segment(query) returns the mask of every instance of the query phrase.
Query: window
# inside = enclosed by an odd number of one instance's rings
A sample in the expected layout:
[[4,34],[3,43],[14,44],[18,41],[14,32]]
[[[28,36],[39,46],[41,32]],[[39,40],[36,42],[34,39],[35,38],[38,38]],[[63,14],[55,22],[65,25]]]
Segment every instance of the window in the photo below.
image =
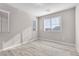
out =
[[9,12],[8,11],[0,10],[0,32],[4,32],[5,33],[9,32]]
[[51,27],[52,31],[60,31],[62,29],[60,28],[61,24],[60,21],[61,23],[61,17],[54,17],[52,18],[51,19]]
[[33,20],[33,31],[36,31],[36,22],[37,21]]
[[50,18],[44,20],[44,31],[48,31],[59,32],[61,31],[61,18],[62,17],[59,16]]
[[44,22],[44,31],[50,31],[51,27],[50,26],[50,19],[48,18],[49,19],[45,19]]

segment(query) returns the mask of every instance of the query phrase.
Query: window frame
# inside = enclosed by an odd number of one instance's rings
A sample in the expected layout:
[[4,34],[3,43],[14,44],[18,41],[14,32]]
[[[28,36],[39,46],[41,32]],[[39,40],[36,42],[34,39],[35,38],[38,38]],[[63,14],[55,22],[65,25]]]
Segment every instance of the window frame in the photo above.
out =
[[[44,26],[44,20],[43,22],[43,31],[46,32],[51,32],[49,31],[45,31]],[[47,17],[43,19],[46,20],[46,18],[52,19],[50,17]],[[51,28],[51,24],[50,25],[50,30]],[[51,20],[49,21],[51,22]]]
[[32,23],[32,30],[35,31],[37,30],[36,24],[36,20],[33,20]]
[[[49,17],[50,21],[50,30],[49,31],[45,31],[44,25],[44,21],[45,19],[44,17],[43,24],[43,31],[46,32],[62,32],[62,16],[51,16],[53,17]],[[51,23],[52,19],[50,18],[55,18],[56,17],[60,17],[60,30],[58,31],[53,31],[52,28],[52,21]]]
[[[10,12],[9,11],[2,10],[0,9],[0,12],[4,14],[8,14],[5,16],[5,15],[0,15],[0,18],[1,20],[0,20],[0,33],[9,33],[10,32],[10,23],[9,23],[10,22]],[[5,25],[6,23],[2,21],[3,18],[8,18],[6,20],[7,21],[7,26],[5,27],[3,25]],[[8,28],[5,30],[4,28]],[[3,27],[4,27],[4,28]]]

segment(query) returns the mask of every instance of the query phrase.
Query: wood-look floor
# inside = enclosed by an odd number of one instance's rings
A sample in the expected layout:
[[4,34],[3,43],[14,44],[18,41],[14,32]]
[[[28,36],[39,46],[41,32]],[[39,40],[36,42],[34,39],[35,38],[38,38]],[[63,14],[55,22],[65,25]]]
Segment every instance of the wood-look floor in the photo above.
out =
[[52,42],[45,41],[37,40],[38,41],[34,41],[27,44],[24,44],[20,46],[13,49],[8,50],[0,52],[0,55],[3,56],[78,56],[78,54],[75,49],[74,47],[70,47],[62,45]]

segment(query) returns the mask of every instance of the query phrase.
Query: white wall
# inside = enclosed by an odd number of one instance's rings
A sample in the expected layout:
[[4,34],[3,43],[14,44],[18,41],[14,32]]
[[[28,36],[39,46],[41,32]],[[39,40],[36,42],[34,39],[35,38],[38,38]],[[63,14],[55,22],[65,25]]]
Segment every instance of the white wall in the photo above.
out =
[[38,23],[37,16],[36,18],[34,15],[33,20],[36,21],[36,31],[33,31],[33,39],[38,39]]
[[[16,45],[22,42],[21,41],[23,42],[27,42],[30,39],[32,38],[32,35],[34,35],[32,31],[32,18],[34,17],[27,12],[27,13],[19,9],[15,8],[7,4],[0,4],[0,9],[5,10],[7,11],[10,12],[10,32],[9,33],[0,33],[0,49],[6,48],[10,46]],[[19,33],[22,33],[23,36],[23,40],[21,40],[22,38],[20,39],[20,34]],[[26,38],[25,36],[27,36]],[[26,32],[24,33],[24,32]],[[26,34],[24,35],[24,34]],[[16,42],[15,42],[16,41]]]
[[75,21],[76,19],[76,21],[75,25],[76,23],[76,46],[78,53],[79,51],[79,5],[77,5],[76,8],[76,15],[75,13],[76,17]]
[[[50,17],[57,16],[61,16],[62,18],[62,32],[44,32],[44,25],[43,27],[44,23],[43,20],[44,22],[44,18],[45,16],[42,16],[37,19],[39,19],[38,22],[39,26],[38,24],[39,28],[38,31],[38,35],[39,39],[50,41],[54,41],[59,43],[63,43],[63,44],[75,46],[75,8],[72,8],[58,12],[47,15],[46,16],[48,17],[52,16]],[[78,15],[78,17],[79,17],[79,16]]]
[[[13,48],[19,45],[30,42],[31,41],[36,40],[31,38],[33,37],[32,34],[32,27],[28,27],[30,28],[27,28],[17,34],[9,39],[9,41],[5,42],[2,43],[3,47],[2,51],[3,50],[7,50],[5,49]],[[35,35],[34,33],[33,35]]]

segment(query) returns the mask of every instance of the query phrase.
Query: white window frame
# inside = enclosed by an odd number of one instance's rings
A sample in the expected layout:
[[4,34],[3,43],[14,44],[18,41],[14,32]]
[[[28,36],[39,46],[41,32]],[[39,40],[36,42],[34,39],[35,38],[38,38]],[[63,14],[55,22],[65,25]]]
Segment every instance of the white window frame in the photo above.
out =
[[[44,21],[43,24],[43,31],[46,32],[62,32],[62,16],[52,16],[54,17],[49,17],[50,21],[50,31],[45,31],[44,25]],[[55,18],[56,17],[60,17],[60,30],[58,31],[53,31],[52,28],[52,24],[51,26],[52,22],[51,24],[52,19],[50,18]],[[45,20],[45,19],[44,18],[44,20]]]
[[[9,22],[10,12],[5,10],[0,9],[0,12],[5,13],[6,13],[8,17],[6,18],[8,18],[7,21],[8,22],[7,27],[8,25],[7,31],[3,31],[2,28],[2,23],[1,21],[1,26],[0,30],[2,30],[0,32],[6,33],[10,31],[9,28]],[[2,16],[0,16],[1,18],[0,19],[2,20]]]

